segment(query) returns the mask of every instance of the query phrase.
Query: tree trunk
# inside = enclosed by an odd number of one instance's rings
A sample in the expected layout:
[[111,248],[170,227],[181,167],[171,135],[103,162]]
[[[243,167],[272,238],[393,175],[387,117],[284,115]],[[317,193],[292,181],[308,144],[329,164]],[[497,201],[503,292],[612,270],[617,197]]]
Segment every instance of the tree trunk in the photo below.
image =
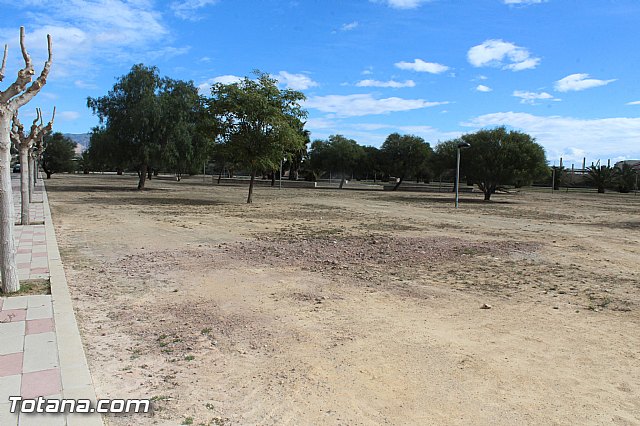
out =
[[138,190],[142,190],[145,188],[145,184],[147,176],[147,165],[143,164],[139,173],[139,177]]
[[34,157],[33,179],[34,189],[38,179],[39,160],[39,159],[37,155],[35,159]]
[[223,169],[221,169],[218,177],[218,182],[217,180],[218,185],[220,184],[222,175],[223,173]]
[[396,191],[400,186],[404,179],[404,176],[402,176],[398,181],[395,186],[394,185],[393,191]]
[[152,180],[153,173],[153,169],[149,167],[148,169],[147,167],[147,178],[148,180]]
[[52,174],[54,174],[51,171],[45,170],[47,180],[48,179],[50,179]]
[[254,184],[256,173],[255,169],[251,171],[251,177],[250,181],[249,190],[247,201],[247,203],[252,203],[252,197]]
[[2,282],[2,293],[12,293],[18,291],[20,287],[17,271],[16,262],[16,250],[14,238],[14,209],[11,179],[10,163],[11,159],[10,148],[11,144],[10,139],[10,124],[12,115],[3,110],[0,116],[0,275]]
[[495,193],[496,187],[495,185],[487,185],[483,187],[480,188],[483,190],[484,196],[484,200],[486,201],[490,201],[490,198],[493,193]]
[[118,169],[116,170],[117,174],[118,175],[123,175],[123,171],[122,169]]
[[339,189],[343,189],[344,183],[345,185],[345,181],[346,179],[344,178],[344,174],[343,176],[340,183],[339,188]]
[[29,216],[29,161],[28,146],[22,146],[21,142],[19,149],[19,155],[21,167],[20,174],[20,183],[21,205],[20,225],[30,225]]
[[271,187],[274,187],[275,186],[276,174],[277,173],[273,172],[271,174]]
[[35,191],[35,174],[37,173],[36,168],[36,161],[35,157],[29,156],[29,172],[30,170],[29,177],[29,203],[33,202],[33,194]]

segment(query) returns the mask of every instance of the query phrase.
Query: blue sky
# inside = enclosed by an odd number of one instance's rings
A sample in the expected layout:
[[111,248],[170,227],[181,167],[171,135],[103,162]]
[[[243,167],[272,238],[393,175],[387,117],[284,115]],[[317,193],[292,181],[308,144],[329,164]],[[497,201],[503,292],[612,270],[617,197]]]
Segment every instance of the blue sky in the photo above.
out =
[[27,28],[27,47],[39,72],[46,56],[46,33],[53,35],[54,61],[49,81],[41,93],[20,111],[24,122],[35,115],[35,107],[44,108],[46,118],[55,104],[58,110],[54,130],[66,133],[85,133],[98,122],[86,107],[86,97],[103,96],[134,63],[158,66],[162,75],[194,82],[205,93],[210,82],[235,80],[257,69],[276,75],[282,86],[304,91],[312,138],[324,138],[337,132],[366,145],[380,146],[388,134],[395,132],[417,134],[433,145],[465,133],[503,124],[531,134],[545,147],[550,163],[563,156],[567,165],[573,162],[640,158],[640,48],[640,2],[636,0],[350,0],[178,0],[166,2],[147,0],[24,0],[20,2],[0,0],[0,43],[10,46],[4,90],[21,65],[18,42],[19,26]]

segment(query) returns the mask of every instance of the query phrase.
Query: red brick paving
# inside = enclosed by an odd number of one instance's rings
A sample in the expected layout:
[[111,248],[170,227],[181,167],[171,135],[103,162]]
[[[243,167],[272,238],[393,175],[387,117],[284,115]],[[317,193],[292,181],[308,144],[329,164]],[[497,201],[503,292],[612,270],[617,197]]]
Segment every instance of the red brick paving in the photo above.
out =
[[0,355],[0,377],[4,377],[13,375],[17,375],[22,373],[23,360],[23,352],[14,353],[5,355]]

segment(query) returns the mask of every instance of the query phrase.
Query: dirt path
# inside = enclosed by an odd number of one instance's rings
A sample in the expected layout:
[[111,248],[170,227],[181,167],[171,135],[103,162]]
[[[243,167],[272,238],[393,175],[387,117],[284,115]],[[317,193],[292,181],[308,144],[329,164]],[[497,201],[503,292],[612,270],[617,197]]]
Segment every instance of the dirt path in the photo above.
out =
[[136,192],[133,177],[56,175],[47,184],[56,230],[98,395],[103,398],[155,398],[154,416],[134,415],[107,419],[113,425],[148,424],[309,424],[496,424],[640,424],[640,196],[530,193],[500,196],[490,205],[468,194],[456,212],[447,195],[258,188],[253,205],[243,204],[246,189],[204,185],[196,178],[181,182],[152,180],[149,191]]

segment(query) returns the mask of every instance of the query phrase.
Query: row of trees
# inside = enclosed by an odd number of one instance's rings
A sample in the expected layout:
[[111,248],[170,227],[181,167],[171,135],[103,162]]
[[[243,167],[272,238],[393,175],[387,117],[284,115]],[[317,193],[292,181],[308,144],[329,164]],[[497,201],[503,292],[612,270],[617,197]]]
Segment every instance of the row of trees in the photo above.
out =
[[[29,132],[25,132],[23,127],[18,118],[18,111],[37,95],[46,82],[52,62],[52,40],[48,34],[48,56],[40,75],[34,80],[35,70],[25,45],[25,29],[21,26],[19,40],[24,67],[18,70],[16,79],[5,89],[0,91],[0,277],[2,281],[1,289],[3,293],[17,292],[20,288],[16,265],[16,249],[14,235],[15,217],[11,179],[11,169],[12,148],[18,148],[23,162],[21,166],[22,171],[21,190],[23,204],[21,218],[28,223],[28,214],[29,164],[34,159],[29,157],[29,150],[42,139],[44,126],[40,118],[35,120]],[[5,45],[0,71],[0,82],[4,81],[9,47]]]
[[88,99],[88,106],[100,118],[100,126],[93,129],[89,148],[81,160],[86,168],[95,170],[114,169],[135,169],[139,176],[138,188],[142,190],[153,169],[171,170],[179,176],[193,171],[194,165],[202,163],[206,157],[211,139],[216,130],[209,125],[204,102],[193,83],[159,77],[157,68],[136,64],[127,75],[120,78],[111,91],[104,97]]
[[251,203],[254,179],[258,173],[276,170],[284,155],[292,160],[303,151],[308,135],[303,129],[306,113],[299,104],[305,97],[298,91],[278,89],[276,81],[266,74],[257,72],[255,79],[246,78],[235,84],[214,84],[209,97],[200,96],[193,83],[159,77],[157,68],[139,65],[133,67],[130,73],[120,78],[111,91],[104,97],[88,99],[88,105],[100,119],[100,126],[93,129],[89,148],[82,160],[87,168],[97,169],[136,170],[139,176],[138,188],[143,189],[153,170],[161,169],[174,172],[179,178],[182,174],[195,172],[210,156],[222,163],[232,164],[250,172],[251,180],[247,202]]
[[445,174],[452,176],[456,165],[457,146],[466,142],[472,147],[463,154],[461,163],[462,177],[466,182],[478,185],[487,201],[503,185],[524,186],[551,176],[544,150],[530,135],[501,127],[483,130],[440,143],[435,148],[418,136],[392,133],[379,148],[358,145],[356,141],[338,134],[312,141],[304,126],[307,113],[301,106],[304,96],[301,92],[278,88],[277,82],[267,74],[255,70],[255,78],[245,78],[237,83],[212,85],[209,96],[201,96],[193,83],[159,77],[157,68],[139,64],[119,79],[106,96],[88,99],[88,105],[100,119],[100,126],[93,129],[90,145],[80,162],[86,170],[136,170],[139,176],[138,189],[144,189],[146,180],[159,170],[174,172],[179,179],[183,173],[197,173],[205,162],[212,161],[221,173],[226,168],[232,176],[235,171],[248,173],[251,177],[247,202],[252,202],[253,184],[257,175],[276,177],[283,162],[290,179],[298,179],[301,174],[307,179],[319,179],[327,174],[340,179],[340,189],[349,178],[396,178],[395,190],[407,179],[428,180]]
[[525,186],[546,175],[548,170],[544,149],[527,134],[500,127],[495,129],[483,130],[448,141],[440,143],[434,149],[420,137],[395,133],[388,136],[380,149],[360,146],[354,141],[339,135],[331,136],[326,140],[317,140],[312,143],[309,155],[309,169],[316,179],[327,171],[336,171],[341,178],[341,188],[346,176],[363,178],[372,174],[375,178],[377,174],[386,177],[392,176],[397,179],[394,189],[398,188],[405,179],[411,178],[428,181],[433,177],[452,172],[456,165],[457,150],[460,143],[467,143],[472,147],[462,156],[461,167],[465,181],[478,185],[488,201],[496,190],[505,185]]
[[341,179],[340,189],[349,177],[354,178],[367,179],[373,176],[374,182],[379,175],[383,180],[394,175],[398,180],[394,190],[407,178],[424,178],[428,180],[431,174],[432,162],[434,155],[433,150],[428,143],[418,136],[393,133],[387,137],[380,149],[368,146],[360,146],[355,140],[346,138],[341,135],[332,135],[326,140],[314,140],[311,144],[308,156],[307,170],[314,181],[320,178],[326,173],[334,174]]
[[572,187],[576,185],[581,186],[587,185],[597,189],[598,193],[604,193],[606,189],[617,191],[621,193],[627,193],[638,189],[638,179],[640,176],[640,168],[637,166],[633,166],[627,162],[623,162],[617,166],[601,165],[598,163],[586,168],[586,175],[583,170],[579,170],[577,174],[571,170],[564,167],[552,167],[552,183],[554,190],[559,190],[561,186],[567,188]]

